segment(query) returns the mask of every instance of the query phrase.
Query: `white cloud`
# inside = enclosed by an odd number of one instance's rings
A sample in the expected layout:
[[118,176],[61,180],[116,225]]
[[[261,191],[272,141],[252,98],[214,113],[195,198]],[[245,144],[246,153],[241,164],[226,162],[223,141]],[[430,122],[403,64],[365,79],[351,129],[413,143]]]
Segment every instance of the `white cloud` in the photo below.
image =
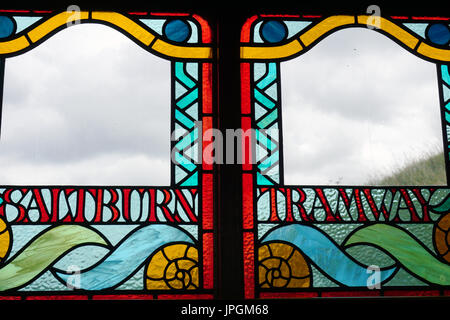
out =
[[[163,181],[164,177],[160,176],[167,171],[167,161],[153,158],[144,154],[117,154],[109,153],[88,159],[71,162],[62,162],[57,164],[45,162],[35,162],[31,161],[13,162],[3,157],[0,158],[0,166],[8,169],[1,172],[1,177],[2,181],[7,181],[6,184],[12,183],[18,185],[31,185],[35,184],[40,185],[52,184],[65,185],[133,185],[137,185],[141,186],[148,185],[150,181]],[[150,185],[161,185],[156,183],[152,183]]]
[[341,184],[362,184],[375,174],[402,164],[405,156],[414,157],[431,148],[442,148],[442,139],[436,69],[435,65],[414,56],[383,35],[366,29],[346,29],[329,36],[309,51],[297,58],[281,63],[284,153],[284,176],[286,184],[333,184],[340,180]]
[[3,169],[0,173],[1,184],[124,184],[169,185],[170,179],[170,62],[149,53],[120,33],[106,26],[81,24],[62,31],[29,52],[6,60],[4,97],[0,146],[0,160]]

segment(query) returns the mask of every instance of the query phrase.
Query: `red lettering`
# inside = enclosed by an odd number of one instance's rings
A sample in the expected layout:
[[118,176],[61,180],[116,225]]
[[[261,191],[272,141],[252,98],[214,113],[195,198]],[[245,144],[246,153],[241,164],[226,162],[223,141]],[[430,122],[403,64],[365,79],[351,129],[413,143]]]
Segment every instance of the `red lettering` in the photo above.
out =
[[72,193],[74,189],[64,189],[63,195],[64,193],[64,199],[66,202],[66,204],[68,209],[68,213],[67,214],[62,221],[65,222],[72,222],[73,220],[73,213],[71,209],[70,205],[67,198],[70,194],[71,193]]
[[271,212],[269,220],[271,222],[279,222],[280,220],[277,214],[277,207],[276,194],[276,190],[275,188],[271,188],[270,191],[270,212]]
[[338,197],[338,203],[337,208],[339,208],[339,199],[342,199],[347,210],[350,214],[350,208],[354,198],[355,200],[358,215],[357,221],[363,222],[367,221],[362,204],[362,203],[360,195],[360,190],[357,188],[354,189],[350,198],[347,195],[347,194],[343,188],[339,188],[338,191],[340,195],[340,197]]
[[155,189],[150,189],[148,190],[149,196],[149,216],[148,221],[151,222],[155,222],[157,221],[156,216],[156,198]]
[[[40,215],[39,222],[49,222],[50,218],[49,219],[49,214],[44,202],[43,201],[42,195],[39,189],[32,189],[31,191],[33,196],[32,197],[27,208],[26,207],[27,211],[28,211],[32,209],[37,209]],[[32,206],[35,202],[36,206]]]
[[332,211],[324,194],[323,189],[315,188],[316,194],[316,198],[314,201],[314,205],[315,205],[317,197],[318,197],[323,206],[319,207],[314,206],[314,210],[316,208],[322,208],[324,209],[326,213],[326,217],[325,221],[332,222],[339,221],[343,220],[342,219],[338,214],[334,215]]
[[411,199],[406,189],[399,189],[399,191],[401,194],[403,198],[406,205],[406,207],[409,211],[411,215],[411,221],[418,222],[416,221],[420,221],[419,217],[417,215],[415,208]]
[[360,222],[364,222],[368,221],[367,217],[365,215],[364,209],[362,205],[362,202],[359,189],[354,189],[354,193],[357,207],[358,214],[358,218],[357,221]]
[[51,217],[50,221],[52,222],[56,222],[58,221],[59,205],[59,195],[61,190],[58,188],[52,188],[51,191],[52,198],[51,199]]
[[106,190],[110,191],[109,192],[111,196],[111,200],[107,203],[104,203],[103,200],[103,196],[101,197],[102,199],[103,204],[102,207],[106,207],[110,209],[112,213],[112,218],[108,221],[111,222],[117,221],[120,216],[120,212],[116,205],[119,197],[115,189],[110,189],[112,188]]
[[[141,202],[141,206],[142,206],[142,202],[144,194],[147,190],[142,188],[131,190],[133,189],[124,188],[126,189],[122,189],[122,215],[125,221],[132,221],[131,216],[131,208],[130,210],[131,204],[130,206],[131,200],[131,194],[135,191],[139,192],[139,197]],[[154,195],[153,197],[151,191],[155,191],[151,189],[148,190],[150,196],[149,203],[148,213],[151,212],[151,211],[152,206],[154,210]],[[140,217],[136,220],[140,220],[144,209],[141,207],[140,210]],[[154,211],[153,214],[154,216]]]
[[[304,207],[303,208],[303,203],[306,199],[306,195],[304,191],[302,189],[298,188],[294,189],[299,193],[299,200],[297,201],[292,201],[292,205],[295,205],[297,208],[300,214],[301,220],[304,221],[309,221],[311,220],[309,216],[308,216]],[[291,195],[292,197],[292,192]]]
[[291,189],[288,188],[286,191],[286,206],[287,208],[286,217],[285,221],[289,222],[293,222],[294,220],[292,212],[292,202]]
[[413,194],[414,194],[421,205],[422,209],[422,221],[425,222],[430,222],[431,220],[429,214],[429,210],[428,205],[426,201],[423,197],[419,189],[412,189]]
[[[108,188],[57,188],[9,188],[4,190],[0,196],[2,200],[0,204],[0,217],[6,217],[8,211],[10,222],[19,223],[30,223],[28,215],[29,210],[36,210],[39,214],[37,222],[48,223],[64,222],[69,223],[97,223],[106,222],[105,210],[111,213],[111,218],[107,214],[108,222],[118,221],[122,215],[125,221],[131,221],[131,210],[134,210],[131,203],[132,192],[138,192],[140,200],[140,216],[136,220],[142,221],[144,213],[147,222],[158,222],[156,211],[158,207],[167,221],[176,223],[183,221],[177,210],[183,211],[190,222],[198,223],[195,201],[195,196],[199,194],[197,188],[182,189],[166,189],[126,188],[122,189]],[[88,222],[85,215],[86,205],[91,196],[95,205],[92,219]],[[149,198],[148,208],[142,208],[144,195],[147,191]],[[157,203],[157,191],[162,193],[162,201]],[[118,208],[119,192],[122,192],[121,208]],[[62,207],[67,207],[64,212],[59,212]]]
[[[376,221],[378,221],[379,220],[380,212],[376,206],[375,202],[370,191],[372,190],[368,189],[364,189],[363,191],[365,195]],[[382,201],[380,208],[383,215],[386,221],[389,219],[389,214],[386,209],[383,202]]]
[[[28,222],[28,220],[25,214],[26,212],[26,208],[20,204],[15,202],[11,199],[11,194],[12,192],[18,190],[16,189],[7,189],[3,194],[3,198],[4,202],[0,207],[0,216],[5,217],[6,220],[6,205],[10,205],[14,207],[18,210],[18,215],[14,220],[14,222]],[[24,194],[28,191],[27,189],[22,189],[22,197],[21,198],[18,202],[20,202],[23,198],[23,194]],[[23,190],[25,190],[25,192],[23,192]]]
[[76,213],[75,222],[84,222],[85,218],[84,217],[84,212],[85,194],[84,195],[85,191],[84,189],[79,189],[77,193],[77,209]]
[[177,196],[178,200],[188,217],[191,222],[197,222],[197,218],[195,215],[195,214],[192,209],[181,190],[177,189],[176,188],[175,193]]
[[122,214],[125,221],[130,221],[130,196],[131,190],[127,188],[123,188],[125,189],[122,189],[122,198],[123,196],[122,205]]
[[156,204],[162,211],[166,219],[170,222],[180,222],[181,220],[177,213],[176,212],[172,214],[168,206],[172,199],[172,195],[170,191],[165,189],[164,189],[162,190],[161,190],[164,196],[164,199],[161,204]]

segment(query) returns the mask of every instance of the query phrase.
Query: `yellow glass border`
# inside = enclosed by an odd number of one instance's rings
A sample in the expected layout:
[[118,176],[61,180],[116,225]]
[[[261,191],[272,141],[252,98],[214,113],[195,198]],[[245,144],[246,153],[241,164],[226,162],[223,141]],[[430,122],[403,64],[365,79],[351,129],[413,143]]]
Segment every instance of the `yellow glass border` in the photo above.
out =
[[160,38],[158,34],[153,33],[126,16],[117,12],[95,11],[84,11],[74,14],[74,12],[65,11],[57,14],[45,20],[26,33],[26,36],[22,35],[16,38],[5,41],[0,41],[0,55],[13,54],[19,54],[26,49],[30,49],[31,45],[41,40],[52,32],[68,23],[72,23],[78,21],[88,21],[112,24],[131,38],[136,40],[145,47],[148,51],[157,53],[167,58],[190,59],[198,59],[205,60],[212,58],[212,48],[206,45],[194,46],[186,46],[178,44],[172,44]]
[[[272,60],[289,58],[298,54],[305,49],[312,46],[323,39],[324,36],[340,29],[348,27],[362,27],[373,26],[375,30],[379,30],[402,43],[412,52],[424,58],[427,58],[437,62],[446,62],[450,61],[450,49],[446,49],[438,48],[423,42],[417,37],[409,31],[389,20],[383,17],[379,17],[379,24],[375,24],[375,20],[373,16],[363,15],[354,16],[346,15],[338,15],[328,17],[319,22],[287,43],[278,46],[270,45],[260,45],[262,44],[250,45],[246,44],[241,46],[241,59],[248,60]],[[299,42],[304,46],[295,44]]]

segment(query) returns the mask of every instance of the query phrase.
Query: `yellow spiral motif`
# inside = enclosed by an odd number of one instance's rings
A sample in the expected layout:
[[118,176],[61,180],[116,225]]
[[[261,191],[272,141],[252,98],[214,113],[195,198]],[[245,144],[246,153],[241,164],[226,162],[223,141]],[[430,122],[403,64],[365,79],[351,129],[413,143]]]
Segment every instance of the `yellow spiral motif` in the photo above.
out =
[[301,253],[294,247],[285,243],[277,242],[271,242],[261,246],[258,250],[259,272],[259,284],[261,288],[302,288],[309,287],[311,282],[311,269]]
[[191,289],[197,289],[199,285],[198,256],[198,252],[196,248],[188,244],[173,244],[165,247],[156,252],[149,261],[146,272],[146,288],[149,290],[168,290]]
[[435,246],[440,257],[446,262],[450,263],[450,213],[447,213],[440,218],[437,222],[434,229],[434,240]]
[[10,231],[7,225],[4,220],[0,218],[0,262],[3,260],[9,251],[11,238],[10,235]]

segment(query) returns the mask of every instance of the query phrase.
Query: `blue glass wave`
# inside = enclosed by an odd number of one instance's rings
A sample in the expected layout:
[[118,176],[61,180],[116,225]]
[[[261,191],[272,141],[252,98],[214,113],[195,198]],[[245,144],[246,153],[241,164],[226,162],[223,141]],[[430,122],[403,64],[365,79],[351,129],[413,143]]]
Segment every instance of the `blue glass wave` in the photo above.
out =
[[[321,231],[315,227],[298,224],[293,224],[274,229],[267,234],[262,241],[262,243],[273,241],[282,241],[290,243],[294,245],[306,255],[315,265],[336,282],[351,287],[367,287],[369,278],[373,274],[368,271],[367,267],[357,263],[347,254],[332,241]],[[380,270],[379,279],[381,283],[391,277],[397,268],[392,266],[391,268]],[[370,282],[370,286],[377,283]]]
[[[193,243],[192,238],[185,232],[180,229],[167,225],[148,225],[134,230],[129,236],[107,255],[95,266],[86,270],[82,270],[79,275],[75,275],[80,277],[78,282],[79,289],[90,290],[100,290],[114,287],[118,285],[134,273],[145,261],[150,255],[163,246],[171,243],[178,242]],[[74,275],[57,270],[54,274],[64,283],[69,283],[70,277],[74,277]]]

